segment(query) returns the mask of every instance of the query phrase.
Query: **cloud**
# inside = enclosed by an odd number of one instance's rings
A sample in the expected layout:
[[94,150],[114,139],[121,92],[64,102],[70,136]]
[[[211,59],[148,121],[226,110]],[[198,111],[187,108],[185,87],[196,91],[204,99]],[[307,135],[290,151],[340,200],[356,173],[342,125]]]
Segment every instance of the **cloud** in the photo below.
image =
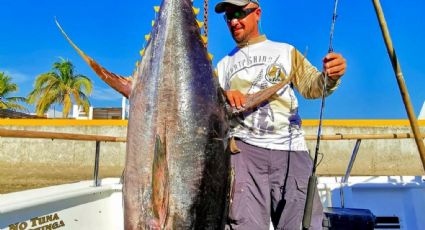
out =
[[93,91],[90,97],[90,99],[100,100],[107,101],[114,101],[121,100],[123,96],[112,88],[108,88],[94,87]]
[[28,82],[29,80],[33,80],[33,76],[28,75],[20,72],[19,71],[15,71],[10,69],[0,69],[0,72],[4,72],[7,76],[11,77],[13,83],[20,84]]

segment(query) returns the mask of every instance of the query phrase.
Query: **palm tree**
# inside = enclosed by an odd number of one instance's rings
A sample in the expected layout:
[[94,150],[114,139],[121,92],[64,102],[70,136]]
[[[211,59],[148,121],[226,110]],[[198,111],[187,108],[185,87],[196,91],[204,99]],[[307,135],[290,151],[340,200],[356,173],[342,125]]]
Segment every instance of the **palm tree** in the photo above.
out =
[[7,76],[4,72],[0,72],[0,109],[8,109],[16,111],[19,110],[23,111],[27,111],[27,108],[22,105],[18,104],[20,102],[26,102],[26,98],[22,97],[14,97],[8,96],[11,94],[18,91],[18,87],[17,84],[11,82],[11,77]]
[[36,104],[36,111],[37,115],[42,116],[53,104],[59,104],[63,106],[63,117],[67,118],[72,105],[74,103],[83,108],[86,113],[88,113],[90,103],[87,97],[91,94],[92,88],[92,82],[88,77],[78,74],[74,76],[74,65],[69,61],[62,58],[59,62],[55,62],[53,65],[52,71],[37,76],[34,85],[34,90],[29,94],[28,99],[29,103]]

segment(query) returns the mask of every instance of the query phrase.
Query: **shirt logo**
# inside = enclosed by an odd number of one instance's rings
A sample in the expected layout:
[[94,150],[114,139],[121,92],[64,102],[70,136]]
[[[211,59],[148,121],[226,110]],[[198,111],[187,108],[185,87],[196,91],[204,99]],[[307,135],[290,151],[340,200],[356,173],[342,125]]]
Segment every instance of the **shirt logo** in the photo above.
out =
[[287,74],[283,66],[279,64],[275,63],[271,64],[273,65],[268,66],[265,77],[267,81],[273,84],[274,84],[278,83],[287,78]]

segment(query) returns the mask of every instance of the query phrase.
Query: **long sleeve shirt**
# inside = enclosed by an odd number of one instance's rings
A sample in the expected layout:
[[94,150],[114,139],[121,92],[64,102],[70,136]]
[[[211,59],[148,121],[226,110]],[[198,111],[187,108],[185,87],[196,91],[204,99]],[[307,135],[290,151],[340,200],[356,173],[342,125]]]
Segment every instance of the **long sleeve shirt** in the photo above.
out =
[[[220,85],[225,90],[238,90],[244,94],[251,94],[274,85],[291,75],[291,83],[286,85],[264,103],[249,111],[243,112],[233,118],[230,123],[231,129],[230,135],[239,138],[249,144],[260,147],[277,150],[306,151],[307,149],[304,138],[304,133],[301,127],[301,119],[298,113],[298,102],[294,92],[295,88],[304,98],[318,98],[322,96],[324,78],[322,72],[317,70],[302,54],[291,45],[267,40],[265,36],[261,36],[244,45],[240,45],[234,49],[217,64],[217,72]],[[326,95],[330,94],[339,86],[339,81],[327,79]]]

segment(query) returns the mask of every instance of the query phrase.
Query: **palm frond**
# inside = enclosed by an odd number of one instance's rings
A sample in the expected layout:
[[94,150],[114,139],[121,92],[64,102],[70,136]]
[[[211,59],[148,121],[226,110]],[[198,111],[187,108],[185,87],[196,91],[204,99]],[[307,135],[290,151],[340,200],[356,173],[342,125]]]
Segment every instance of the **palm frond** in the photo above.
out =
[[47,112],[50,107],[54,104],[59,104],[60,97],[58,97],[59,93],[59,91],[57,88],[53,88],[41,95],[40,96],[36,102],[36,111],[37,115],[41,116],[46,112]]
[[15,103],[19,102],[24,103],[28,102],[27,101],[27,98],[23,97],[10,97],[6,98],[7,100],[7,101]]
[[77,105],[82,107],[85,113],[86,112],[88,115],[89,111],[90,103],[87,96],[82,92],[80,91],[73,91],[73,96],[75,101]]
[[82,86],[83,88],[84,94],[89,95],[91,94],[93,87],[91,80],[87,77],[83,75],[77,75],[75,78],[74,85],[74,89],[82,90]]
[[28,109],[24,106],[20,104],[9,102],[6,103],[6,108],[4,109],[7,109],[15,111],[19,111],[28,112]]
[[64,96],[63,103],[63,117],[66,118],[67,118],[69,113],[72,106],[72,102],[71,98],[69,94],[67,94]]
[[7,105],[5,101],[0,100],[0,109],[7,109]]

